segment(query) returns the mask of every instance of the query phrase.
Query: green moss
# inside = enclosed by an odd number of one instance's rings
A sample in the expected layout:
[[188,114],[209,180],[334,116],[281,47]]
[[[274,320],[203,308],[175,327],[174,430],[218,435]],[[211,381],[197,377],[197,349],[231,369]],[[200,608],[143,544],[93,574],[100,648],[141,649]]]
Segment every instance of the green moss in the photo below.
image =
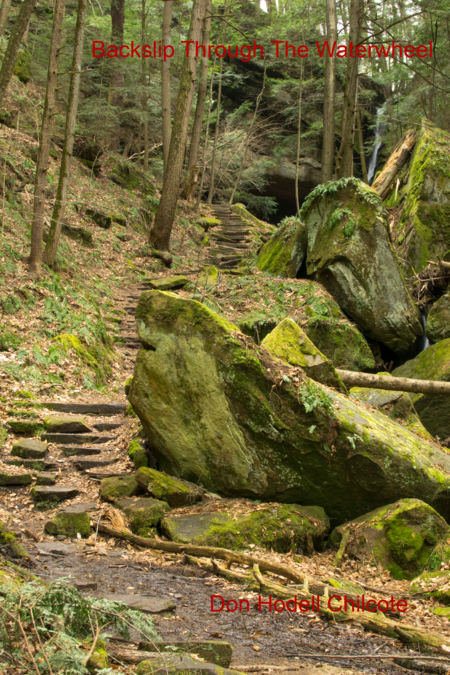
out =
[[8,425],[12,432],[16,434],[28,436],[36,436],[41,434],[44,430],[44,426],[40,421],[24,420],[16,420],[8,419]]
[[124,385],[125,396],[126,395],[127,397],[131,386],[131,385],[133,378],[133,376],[130,376],[126,381]]
[[447,292],[436,302],[432,306],[427,318],[426,325],[426,336],[435,343],[450,337],[450,293]]
[[156,498],[165,501],[173,507],[189,505],[194,503],[200,500],[204,491],[194,485],[170,476],[166,475],[159,471],[146,467],[142,467],[137,472],[135,477],[139,485],[146,490]]
[[83,537],[87,537],[91,534],[90,519],[88,513],[79,513],[62,511],[45,524],[45,530],[48,534],[55,535],[62,535],[74,538],[79,534]]
[[8,531],[5,526],[1,521],[0,523],[0,546],[7,548],[8,552],[14,558],[29,558],[29,556],[26,552],[22,545],[18,542],[14,533]]
[[258,268],[262,271],[284,277],[296,277],[300,269],[306,255],[307,247],[307,238],[306,229],[303,223],[295,218],[286,220],[273,234],[271,238],[263,247],[258,257]]
[[145,450],[138,439],[134,439],[136,440],[131,441],[129,447],[129,451],[128,453],[130,458],[133,462],[135,469],[148,466],[149,459],[147,454]]
[[0,449],[2,449],[5,442],[7,438],[8,434],[6,428],[3,426],[5,425],[0,424]]
[[132,497],[139,493],[139,487],[137,482],[133,476],[122,476],[103,479],[100,484],[100,498],[105,501],[114,502],[120,499]]
[[108,346],[98,343],[89,346],[85,345],[75,336],[71,334],[62,334],[55,337],[54,340],[61,344],[66,352],[70,351],[74,351],[85,367],[94,372],[96,380],[96,384],[99,386],[106,384],[112,372],[112,366],[114,359],[112,351]]
[[130,525],[131,531],[137,535],[147,537],[153,537],[157,532],[156,527],[160,522],[164,516],[170,509],[169,505],[165,502],[160,500],[149,498],[136,498],[132,499],[123,499],[115,502],[115,506],[123,511],[127,517]]

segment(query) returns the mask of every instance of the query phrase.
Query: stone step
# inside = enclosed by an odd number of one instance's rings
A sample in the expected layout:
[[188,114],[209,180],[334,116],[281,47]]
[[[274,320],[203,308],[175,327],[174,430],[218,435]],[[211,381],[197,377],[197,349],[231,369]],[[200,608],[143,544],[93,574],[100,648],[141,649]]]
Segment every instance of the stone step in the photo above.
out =
[[110,403],[87,403],[61,402],[41,401],[40,403],[44,405],[48,409],[62,412],[78,414],[85,414],[99,416],[113,416],[123,414],[127,404],[122,402]]
[[117,458],[101,460],[96,459],[92,459],[85,457],[81,457],[73,462],[74,466],[81,470],[96,468],[110,465],[116,462]]
[[114,430],[123,426],[124,422],[125,421],[120,421],[122,422],[100,422],[93,425],[96,430],[101,432],[102,431],[107,431]]
[[31,491],[33,498],[38,502],[57,500],[58,501],[62,501],[66,499],[70,499],[78,495],[79,491],[76,487],[68,486],[53,486],[49,487],[34,487]]
[[46,460],[40,459],[4,459],[3,462],[4,464],[18,466],[22,466],[29,469],[40,470],[44,471],[57,468],[57,464],[54,462],[50,462]]
[[67,445],[71,444],[78,445],[89,443],[105,443],[111,441],[117,440],[117,436],[111,436],[92,434],[83,434],[45,433],[40,436],[42,440],[60,445]]
[[111,451],[111,448],[107,448],[100,446],[95,447],[75,446],[59,446],[59,448],[66,457],[78,456],[99,455],[103,452],[107,452]]
[[123,470],[122,472],[111,470],[106,470],[104,471],[97,471],[99,472],[92,471],[89,473],[89,477],[96,480],[102,480],[106,478],[114,478],[126,476],[132,476],[132,473],[124,474]]

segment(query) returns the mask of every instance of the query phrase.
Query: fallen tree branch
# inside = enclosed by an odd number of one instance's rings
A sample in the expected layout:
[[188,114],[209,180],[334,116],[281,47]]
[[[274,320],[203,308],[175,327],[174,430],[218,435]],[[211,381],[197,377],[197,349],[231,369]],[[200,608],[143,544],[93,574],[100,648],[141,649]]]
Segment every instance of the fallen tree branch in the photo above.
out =
[[439,266],[443,268],[450,269],[450,262],[442,261],[437,262],[433,261],[427,261],[427,263],[434,265]]
[[401,377],[387,377],[371,374],[337,369],[337,372],[345,385],[351,387],[355,386],[393,391],[401,391],[415,393],[421,393],[431,395],[450,395],[450,382],[445,382],[425,380],[420,380]]
[[415,144],[416,138],[415,131],[409,130],[394,150],[387,161],[385,166],[381,172],[372,184],[372,188],[377,191],[382,200],[385,198],[392,181],[408,159]]

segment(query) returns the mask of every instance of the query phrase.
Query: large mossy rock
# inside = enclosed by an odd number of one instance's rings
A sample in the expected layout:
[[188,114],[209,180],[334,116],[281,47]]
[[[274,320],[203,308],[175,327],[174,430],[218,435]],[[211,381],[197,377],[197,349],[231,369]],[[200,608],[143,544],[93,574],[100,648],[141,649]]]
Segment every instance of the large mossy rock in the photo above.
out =
[[393,577],[399,579],[410,579],[418,575],[425,567],[439,542],[448,536],[449,528],[448,523],[429,505],[417,499],[403,499],[393,504],[390,504],[358,518],[350,523],[338,527],[331,533],[331,541],[336,547],[340,544],[345,532],[349,532],[344,552],[359,560],[374,560],[390,571]]
[[296,218],[288,218],[273,234],[271,238],[262,248],[259,254],[257,266],[262,271],[283,277],[296,277],[306,256],[307,250],[307,234],[305,225]]
[[282,553],[293,551],[312,553],[314,545],[319,545],[327,533],[330,525],[328,517],[323,508],[315,506],[310,506],[270,504],[255,511],[249,515],[238,517],[221,512],[217,513],[195,514],[178,517],[167,516],[162,522],[162,529],[173,541],[238,550],[246,549],[251,544]]
[[[433,345],[421,352],[418,356],[392,371],[392,375],[398,377],[404,377],[422,380],[450,381],[450,337]],[[410,394],[416,411],[423,425],[433,435],[444,439],[450,436],[450,396],[442,395]]]
[[157,499],[162,500],[173,507],[179,507],[193,504],[201,499],[204,491],[196,485],[174,478],[154,469],[146,467],[141,467],[136,473],[135,478],[140,487]]
[[[350,391],[351,396],[366,404],[373,406],[393,420],[401,423],[411,431],[425,438],[433,440],[433,436],[429,433],[420,420],[416,412],[410,396],[405,392],[359,387],[353,387]],[[380,372],[376,375],[384,377],[393,377],[389,372]]]
[[435,343],[445,339],[450,338],[450,292],[446,292],[431,308],[426,321],[425,332],[428,339]]
[[197,301],[185,299],[169,292],[151,291],[142,293],[136,312],[139,337],[144,347],[138,353],[129,398],[142,423],[161,470],[225,495],[309,505],[320,504],[336,525],[403,497],[415,496],[432,505],[445,517],[450,517],[450,463],[448,454],[377,412],[370,412],[356,402],[301,375],[302,371],[273,358],[234,326]]
[[307,273],[324,285],[340,306],[363,330],[369,337],[384,344],[394,351],[400,353],[406,352],[422,332],[418,314],[399,270],[394,252],[389,240],[387,214],[377,193],[360,180],[350,177],[318,186],[309,196],[302,207],[302,216],[306,223],[308,238]]
[[409,260],[408,270],[411,274],[420,272],[428,265],[428,261],[443,258],[445,253],[450,249],[450,139],[446,131],[436,128],[427,120],[423,120],[421,128],[418,133],[413,153],[406,168],[400,175],[399,190],[393,190],[385,201],[385,206],[394,207],[401,217],[396,220],[394,234],[401,259]]
[[115,506],[123,511],[127,517],[130,524],[131,531],[135,534],[140,536],[147,537],[153,536],[157,533],[156,527],[167,512],[171,509],[166,502],[150,498],[135,497],[128,499],[122,499],[115,502]]
[[291,318],[287,317],[262,341],[261,346],[265,348],[274,356],[283,360],[292,365],[301,367],[308,376],[317,381],[339,389],[345,392],[345,388],[331,361],[324,356],[303,331]]

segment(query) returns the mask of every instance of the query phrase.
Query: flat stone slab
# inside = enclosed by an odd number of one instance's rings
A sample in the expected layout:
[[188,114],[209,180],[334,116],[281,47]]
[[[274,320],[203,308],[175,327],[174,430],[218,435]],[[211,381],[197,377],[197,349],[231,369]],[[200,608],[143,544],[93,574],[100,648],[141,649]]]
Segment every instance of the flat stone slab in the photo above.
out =
[[55,484],[57,476],[55,474],[44,472],[39,472],[35,474],[36,480],[36,485],[41,486],[51,486]]
[[95,447],[73,446],[60,446],[59,448],[65,456],[70,457],[75,456],[79,456],[100,455],[105,448],[99,447]]
[[[172,641],[156,642],[157,647],[160,652],[183,652],[186,654],[194,654],[208,662],[227,668],[231,663],[233,652],[233,647],[230,643],[223,641],[209,640],[197,641]],[[155,646],[152,642],[141,641],[138,648],[140,650],[151,652],[155,650]]]
[[[146,659],[140,663],[136,671],[137,675],[189,675],[201,675],[208,672],[212,675],[230,675],[238,673],[238,671],[227,669],[212,663],[201,662],[184,655],[175,655],[164,654],[164,656],[157,653],[152,654],[147,652]],[[322,671],[317,670],[317,674]],[[344,673],[344,670],[338,671]]]
[[78,552],[83,548],[76,544],[68,544],[56,541],[52,542],[40,542],[36,547],[39,553],[46,554],[52,553],[52,554],[64,556]]
[[76,467],[82,470],[101,467],[110,465],[117,461],[117,458],[101,460],[95,459],[80,458],[73,462]]
[[94,511],[99,508],[95,502],[89,502],[87,503],[79,503],[67,506],[62,510],[66,513],[82,513]]
[[72,498],[78,495],[79,491],[78,488],[66,486],[54,486],[50,487],[34,487],[31,492],[34,499],[39,502],[55,499],[61,501]]
[[93,425],[94,428],[99,431],[110,431],[114,430],[123,426],[123,422],[102,422]]
[[124,412],[127,404],[126,402],[108,403],[93,403],[87,404],[68,402],[60,402],[42,401],[42,403],[47,409],[66,413],[85,414],[99,416],[113,416],[121,414]]
[[0,486],[17,485],[27,485],[31,484],[32,480],[32,475],[27,473],[17,475],[5,473],[0,473]]
[[50,433],[89,433],[91,430],[86,420],[82,416],[75,417],[67,415],[50,415],[44,419],[45,430]]
[[16,466],[22,466],[26,468],[33,469],[37,471],[44,471],[57,468],[56,462],[49,462],[45,460],[37,459],[33,460],[29,459],[3,459],[4,464]]
[[41,441],[33,439],[24,439],[14,444],[11,451],[11,455],[16,456],[23,458],[32,458],[41,459],[45,456],[47,449],[47,444]]
[[74,580],[73,585],[76,588],[81,592],[86,591],[93,591],[97,590],[98,586],[98,583],[94,581]]
[[162,612],[174,610],[176,606],[172,601],[161,598],[149,597],[132,594],[126,594],[106,593],[101,596],[115,602],[127,605],[131,609],[138,610],[148,614],[157,614]]
[[180,276],[167,277],[159,279],[151,279],[147,280],[149,288],[159,290],[167,290],[177,288],[181,288],[191,281],[185,276],[179,275]]
[[43,424],[40,420],[18,419],[8,419],[8,426],[13,433],[18,435],[31,436],[37,436],[41,432],[43,428]]
[[100,444],[118,439],[116,436],[108,436],[92,434],[80,434],[58,433],[45,433],[41,435],[41,439],[53,443],[60,445],[68,445],[72,444],[79,445],[87,443]]

